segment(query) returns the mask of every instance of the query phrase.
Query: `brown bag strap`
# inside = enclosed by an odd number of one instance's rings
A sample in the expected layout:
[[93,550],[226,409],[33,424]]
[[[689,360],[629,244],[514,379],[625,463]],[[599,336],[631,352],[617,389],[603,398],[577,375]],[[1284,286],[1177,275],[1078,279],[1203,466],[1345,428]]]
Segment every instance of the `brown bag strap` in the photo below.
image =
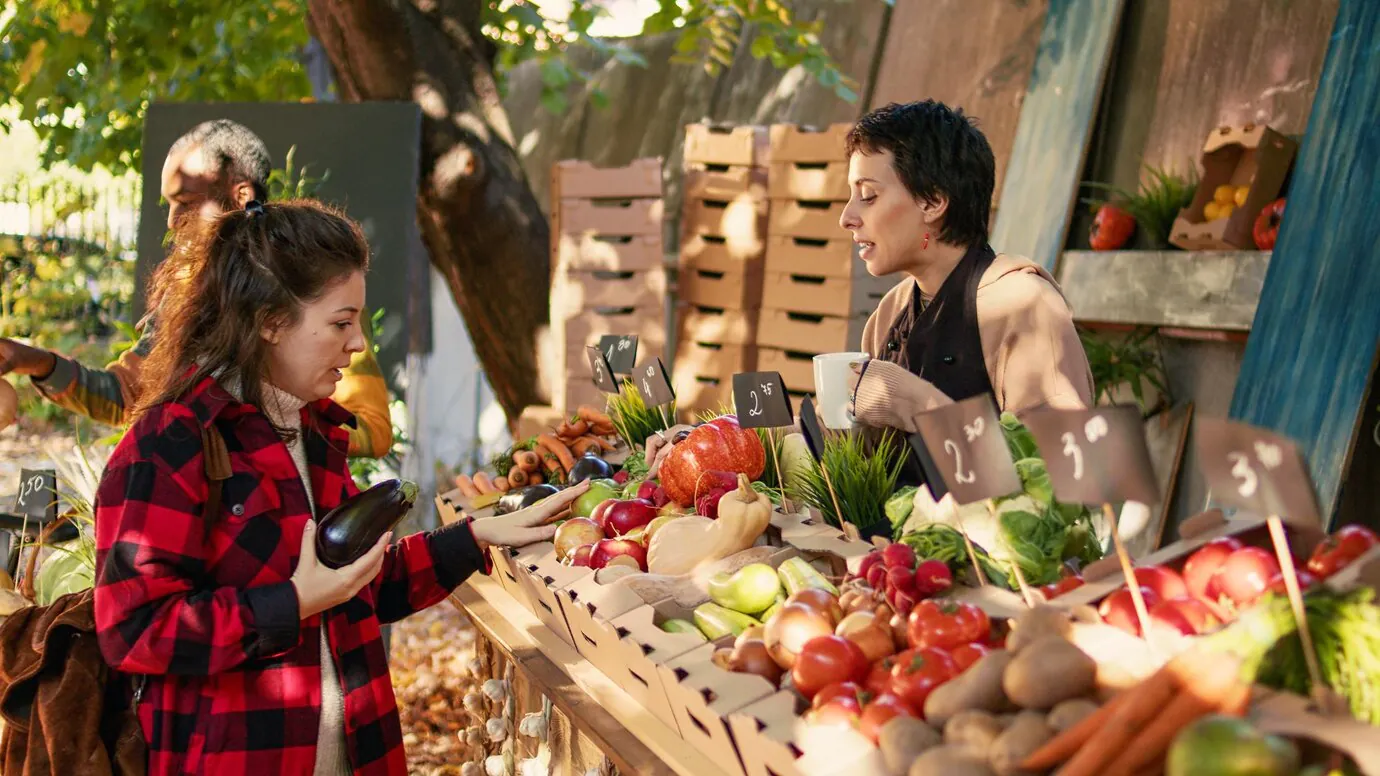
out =
[[223,484],[232,474],[231,462],[225,441],[213,422],[203,430],[203,455],[205,472],[208,484],[208,495],[203,510],[205,536],[209,540],[211,524],[218,518],[220,512]]

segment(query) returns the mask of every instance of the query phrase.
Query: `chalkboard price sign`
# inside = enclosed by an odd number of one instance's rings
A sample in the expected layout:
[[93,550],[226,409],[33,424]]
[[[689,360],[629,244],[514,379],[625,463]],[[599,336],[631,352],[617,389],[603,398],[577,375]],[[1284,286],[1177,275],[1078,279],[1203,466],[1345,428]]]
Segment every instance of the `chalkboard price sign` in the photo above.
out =
[[778,372],[748,372],[733,375],[733,395],[735,410],[740,426],[746,428],[774,428],[790,426],[795,421],[788,396]]
[[15,513],[32,519],[38,522],[50,522],[56,519],[58,503],[55,472],[51,470],[34,470],[22,469],[18,494],[16,500]]
[[638,348],[638,337],[634,335],[605,335],[600,338],[598,348],[603,353],[614,373],[618,375],[631,375],[635,367]]

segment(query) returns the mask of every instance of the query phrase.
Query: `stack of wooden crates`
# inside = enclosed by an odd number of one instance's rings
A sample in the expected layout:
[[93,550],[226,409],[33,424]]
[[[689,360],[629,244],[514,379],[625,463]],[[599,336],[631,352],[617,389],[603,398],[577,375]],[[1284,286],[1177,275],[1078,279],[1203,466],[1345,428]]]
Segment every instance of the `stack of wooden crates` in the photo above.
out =
[[551,324],[559,352],[553,384],[552,407],[564,414],[584,403],[603,408],[606,398],[593,386],[585,346],[598,345],[601,335],[636,335],[639,339],[639,358],[662,353],[667,343],[665,317],[667,282],[663,245],[662,163],[660,158],[644,158],[619,168],[599,168],[582,161],[560,161],[554,165],[552,187],[552,263]]
[[767,128],[759,126],[720,127],[703,124],[687,125],[684,147],[684,200],[678,274],[679,324],[673,374],[678,410],[683,420],[731,402],[731,376],[757,368],[757,328],[761,305],[768,213]]
[[772,125],[770,132],[771,162],[769,176],[770,215],[758,339],[758,370],[779,372],[798,406],[799,396],[814,392],[813,359],[815,354],[858,350],[864,323],[888,290],[900,279],[898,275],[874,279],[856,256],[850,233],[839,225],[849,197],[845,143],[851,124],[835,124],[819,131],[791,125]]

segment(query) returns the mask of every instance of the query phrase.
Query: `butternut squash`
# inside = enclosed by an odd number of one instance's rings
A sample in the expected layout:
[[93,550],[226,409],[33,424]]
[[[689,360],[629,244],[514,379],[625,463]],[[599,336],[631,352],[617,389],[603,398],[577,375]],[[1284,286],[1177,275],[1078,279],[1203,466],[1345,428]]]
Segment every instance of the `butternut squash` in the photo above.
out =
[[751,547],[766,529],[770,521],[771,505],[768,497],[753,490],[746,476],[739,474],[739,488],[725,495],[719,502],[719,516],[717,520],[699,516],[687,516],[673,520],[661,527],[653,536],[648,549],[648,571],[653,574],[677,575],[690,573],[702,565],[728,557]]

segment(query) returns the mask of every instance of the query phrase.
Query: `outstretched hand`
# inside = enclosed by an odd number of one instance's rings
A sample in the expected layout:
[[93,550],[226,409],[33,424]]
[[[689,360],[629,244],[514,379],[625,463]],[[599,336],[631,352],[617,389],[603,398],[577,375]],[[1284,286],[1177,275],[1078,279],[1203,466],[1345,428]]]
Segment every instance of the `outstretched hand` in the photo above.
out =
[[590,481],[586,480],[552,495],[529,507],[504,515],[476,519],[471,522],[470,527],[476,540],[483,546],[492,545],[519,547],[553,539],[557,528],[552,522],[568,510],[573,502],[590,489]]

